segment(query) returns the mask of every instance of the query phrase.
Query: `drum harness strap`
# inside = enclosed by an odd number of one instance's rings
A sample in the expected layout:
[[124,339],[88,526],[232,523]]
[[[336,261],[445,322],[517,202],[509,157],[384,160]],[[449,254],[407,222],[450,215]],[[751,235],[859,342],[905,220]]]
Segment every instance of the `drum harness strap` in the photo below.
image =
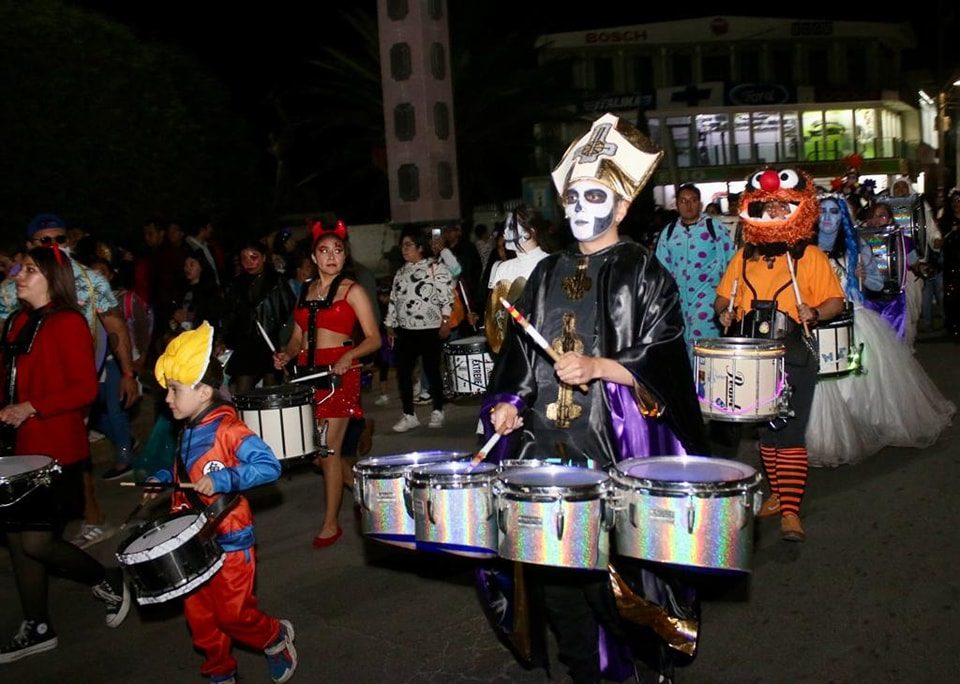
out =
[[[328,289],[327,296],[323,299],[311,300],[307,299],[310,287],[316,279],[309,280],[301,290],[297,305],[308,310],[307,333],[307,357],[310,361],[308,366],[300,369],[308,374],[318,370],[314,363],[317,346],[317,327],[316,323],[318,312],[322,309],[326,309],[332,306],[340,285],[345,276],[341,273],[335,277]],[[329,392],[324,398],[317,401],[317,406],[330,399],[340,385],[341,377],[334,375],[329,375]]]
[[[753,303],[760,302],[771,301],[776,309],[776,303],[780,294],[791,287],[792,283],[789,279],[779,288],[775,292],[771,300],[763,300],[759,299],[758,294],[748,277],[746,271],[746,266],[748,261],[754,254],[759,253],[763,258],[767,260],[768,267],[772,269],[773,265],[773,259],[779,254],[775,253],[764,253],[763,246],[753,246],[747,245],[743,251],[743,257],[741,265],[741,276],[743,281],[749,288],[753,295]],[[786,319],[793,323],[792,319],[787,316]],[[776,252],[780,252],[777,248]]]
[[[197,512],[204,514],[207,520],[203,532],[212,535],[221,521],[239,500],[239,495],[235,492],[220,495],[208,505],[204,504],[195,490],[177,487],[178,491],[183,493],[192,509]],[[174,457],[174,481],[176,485],[182,482],[192,482],[182,458],[182,433],[195,427],[212,411],[220,406],[223,402],[215,401],[186,424],[177,439]],[[187,450],[189,453],[189,441]]]
[[[41,310],[25,312],[21,310],[17,311],[7,319],[2,332],[2,348],[7,382],[4,388],[4,403],[8,404],[16,402],[17,358],[23,354],[29,354],[40,328],[46,317],[51,311],[46,308]],[[29,319],[13,341],[8,338],[14,321],[21,315],[27,315]]]

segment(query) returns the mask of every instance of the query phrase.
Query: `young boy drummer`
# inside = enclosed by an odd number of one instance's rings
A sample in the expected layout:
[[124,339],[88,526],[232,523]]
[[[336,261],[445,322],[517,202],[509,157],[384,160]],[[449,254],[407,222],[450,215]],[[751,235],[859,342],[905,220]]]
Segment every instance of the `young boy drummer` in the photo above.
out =
[[[178,441],[178,453],[173,470],[156,472],[153,479],[163,482],[192,481],[194,490],[176,490],[171,501],[172,510],[206,507],[220,496],[276,481],[282,468],[270,448],[240,420],[233,406],[218,400],[218,391],[223,379],[223,368],[212,355],[214,330],[207,322],[173,339],[155,365],[155,377],[167,392],[166,401],[176,419],[186,421]],[[184,606],[194,645],[206,655],[200,672],[213,682],[235,684],[237,663],[231,652],[233,640],[265,652],[272,682],[286,682],[292,677],[297,665],[293,626],[289,621],[277,619],[259,611],[253,591],[256,563],[252,514],[248,501],[240,495],[217,527],[217,539],[227,556],[221,569],[213,578],[185,598]]]

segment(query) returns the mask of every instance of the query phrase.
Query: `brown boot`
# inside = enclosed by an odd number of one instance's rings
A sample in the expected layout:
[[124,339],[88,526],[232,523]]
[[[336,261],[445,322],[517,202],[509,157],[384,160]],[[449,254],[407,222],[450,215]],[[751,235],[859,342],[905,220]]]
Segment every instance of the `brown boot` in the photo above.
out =
[[757,518],[764,518],[771,517],[780,513],[780,503],[778,495],[775,493],[769,496],[763,503],[757,512]]
[[801,542],[805,541],[806,536],[797,513],[786,513],[782,515],[780,524],[781,530],[781,538],[786,541]]

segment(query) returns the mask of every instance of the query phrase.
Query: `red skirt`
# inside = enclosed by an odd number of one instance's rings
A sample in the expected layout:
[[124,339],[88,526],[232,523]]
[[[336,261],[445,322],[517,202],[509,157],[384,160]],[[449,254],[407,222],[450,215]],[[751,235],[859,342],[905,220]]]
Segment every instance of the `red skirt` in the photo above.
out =
[[[362,418],[364,414],[360,402],[361,373],[359,368],[353,368],[338,378],[340,383],[331,396],[329,386],[316,389],[314,396],[314,411],[316,419],[337,418]],[[352,346],[338,346],[331,348],[323,348],[315,350],[314,366],[334,365]],[[307,366],[307,353],[302,351],[298,357],[298,365]]]

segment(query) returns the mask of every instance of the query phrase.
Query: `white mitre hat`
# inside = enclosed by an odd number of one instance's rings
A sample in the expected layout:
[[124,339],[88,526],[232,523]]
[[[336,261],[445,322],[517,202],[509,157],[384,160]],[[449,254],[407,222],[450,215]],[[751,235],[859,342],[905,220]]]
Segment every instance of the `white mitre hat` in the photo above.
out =
[[607,186],[624,200],[632,201],[650,178],[663,154],[649,139],[630,123],[608,112],[595,121],[588,132],[569,146],[561,161],[552,173],[552,179],[558,193],[562,197],[567,187],[573,182],[580,180],[595,180]]

